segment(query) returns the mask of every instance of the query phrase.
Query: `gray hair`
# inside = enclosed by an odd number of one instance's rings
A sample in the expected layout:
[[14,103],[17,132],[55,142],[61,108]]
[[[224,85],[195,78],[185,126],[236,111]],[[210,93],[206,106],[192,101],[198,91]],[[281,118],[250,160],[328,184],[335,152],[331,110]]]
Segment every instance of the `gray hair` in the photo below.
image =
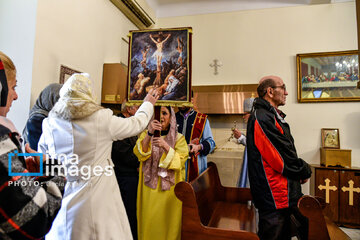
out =
[[257,90],[258,96],[263,99],[266,94],[268,88],[271,87],[275,86],[275,82],[274,79],[270,78],[266,78],[268,79],[261,80],[260,84],[258,85]]

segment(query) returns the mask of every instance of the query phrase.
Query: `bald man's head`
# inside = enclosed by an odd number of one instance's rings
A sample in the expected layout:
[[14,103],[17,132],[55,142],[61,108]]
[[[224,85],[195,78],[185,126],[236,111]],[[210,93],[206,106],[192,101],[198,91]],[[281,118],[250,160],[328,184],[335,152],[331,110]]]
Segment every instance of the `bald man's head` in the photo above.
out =
[[272,75],[268,75],[270,76],[265,76],[260,79],[259,84],[260,85],[264,80],[271,79],[275,81],[279,80],[283,81],[282,80],[280,77]]
[[259,97],[271,102],[269,103],[275,107],[285,105],[286,99],[286,97],[288,94],[286,87],[283,81],[280,77],[276,76],[266,76],[262,78],[261,78],[257,89],[258,95]]
[[265,76],[260,79],[259,84],[257,88],[257,92],[259,97],[262,98],[264,97],[266,93],[268,88],[276,86],[276,83],[279,82],[283,82],[283,81],[280,77],[271,75],[269,76]]

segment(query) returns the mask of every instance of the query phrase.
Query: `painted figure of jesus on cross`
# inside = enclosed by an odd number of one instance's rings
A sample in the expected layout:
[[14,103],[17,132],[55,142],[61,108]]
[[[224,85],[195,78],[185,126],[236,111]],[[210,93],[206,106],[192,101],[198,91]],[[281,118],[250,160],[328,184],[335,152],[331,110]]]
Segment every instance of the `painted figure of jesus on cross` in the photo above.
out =
[[149,36],[152,41],[156,44],[157,49],[153,54],[152,56],[157,59],[157,70],[156,79],[154,85],[161,85],[161,78],[161,62],[163,55],[163,47],[164,43],[168,40],[171,35],[172,34],[168,34],[166,38],[162,41],[161,40],[160,36],[158,36],[157,41],[153,38],[152,34],[149,35]]

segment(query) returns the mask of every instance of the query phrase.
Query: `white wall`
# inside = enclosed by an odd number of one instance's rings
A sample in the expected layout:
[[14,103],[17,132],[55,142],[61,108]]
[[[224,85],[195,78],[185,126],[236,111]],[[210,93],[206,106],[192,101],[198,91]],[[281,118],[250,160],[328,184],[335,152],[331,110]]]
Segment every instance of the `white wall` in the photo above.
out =
[[18,87],[16,89],[19,97],[17,101],[14,101],[10,110],[8,116],[14,123],[18,131],[22,132],[26,122],[30,105],[31,83],[32,77],[33,57],[35,34],[37,0],[0,0],[0,51],[2,51],[12,59],[17,69],[17,83]]
[[[192,78],[193,85],[245,84],[250,83],[257,83],[262,76],[269,75],[278,75],[282,77],[287,85],[289,94],[286,105],[281,109],[288,115],[286,119],[290,124],[299,156],[305,159],[308,163],[319,164],[320,160],[321,128],[340,128],[341,149],[352,149],[352,165],[360,167],[360,102],[330,103],[297,103],[297,85],[296,54],[303,53],[349,50],[357,49],[357,32],[355,2],[316,5],[260,10],[234,12],[230,13],[199,15],[183,17],[161,18],[157,20],[157,27],[168,27],[191,26],[193,30],[193,43],[192,47],[193,59],[192,67],[193,71]],[[214,70],[208,66],[214,59],[218,59],[224,64],[219,69],[219,75],[213,75]]]
[[34,56],[33,83],[31,94],[31,103],[34,103],[38,95],[44,87],[51,83],[59,81],[60,65],[62,64],[75,69],[90,73],[95,85],[95,91],[99,103],[101,99],[101,92],[103,65],[105,63],[113,63],[122,61],[127,63],[127,59],[122,59],[127,48],[121,47],[123,43],[122,37],[127,38],[128,31],[138,29],[108,0],[83,0],[79,1],[67,0],[40,0],[38,6],[36,33]]

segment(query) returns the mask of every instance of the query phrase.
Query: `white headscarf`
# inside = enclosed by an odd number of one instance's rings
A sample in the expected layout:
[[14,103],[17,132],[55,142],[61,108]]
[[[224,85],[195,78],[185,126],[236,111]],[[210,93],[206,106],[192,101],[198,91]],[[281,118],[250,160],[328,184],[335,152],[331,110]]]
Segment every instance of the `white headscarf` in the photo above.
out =
[[83,73],[81,74],[74,74],[68,79],[60,90],[60,97],[58,101],[54,106],[49,115],[52,117],[56,117],[68,120],[80,119],[89,116],[98,110],[103,108],[97,104],[95,100],[96,100],[95,95],[93,91],[93,85],[88,73]]

